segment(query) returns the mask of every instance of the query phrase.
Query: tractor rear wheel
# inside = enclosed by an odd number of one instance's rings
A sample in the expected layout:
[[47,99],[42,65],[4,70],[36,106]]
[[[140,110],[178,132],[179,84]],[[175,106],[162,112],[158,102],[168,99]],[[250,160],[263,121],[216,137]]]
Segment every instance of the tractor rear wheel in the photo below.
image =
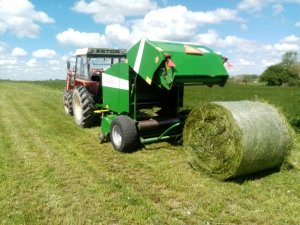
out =
[[130,152],[134,151],[137,147],[138,141],[138,137],[137,128],[134,121],[129,117],[128,116],[120,115],[113,120],[110,127],[110,138],[113,146],[115,150],[122,152]]
[[73,92],[73,108],[74,116],[76,124],[82,127],[90,127],[94,124],[95,120],[95,116],[94,112],[95,108],[95,101],[93,95],[88,91],[86,87],[82,86],[78,86]]
[[72,116],[73,114],[73,109],[72,100],[73,96],[72,95],[72,91],[64,91],[64,107],[66,114]]

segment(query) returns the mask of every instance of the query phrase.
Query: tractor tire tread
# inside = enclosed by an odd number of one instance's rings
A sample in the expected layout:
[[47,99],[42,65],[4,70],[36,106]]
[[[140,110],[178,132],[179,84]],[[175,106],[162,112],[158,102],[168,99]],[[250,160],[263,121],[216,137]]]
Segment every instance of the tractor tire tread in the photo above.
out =
[[88,90],[86,87],[82,86],[78,86],[76,89],[78,93],[78,97],[79,96],[82,109],[82,120],[81,124],[77,124],[80,125],[82,127],[87,128],[85,127],[90,127],[94,124],[95,118],[94,112],[95,108],[95,102],[93,96]]
[[67,109],[67,111],[65,108],[65,112],[67,113],[67,115],[73,116],[73,95],[72,91],[66,91],[68,90],[64,91],[64,104]]

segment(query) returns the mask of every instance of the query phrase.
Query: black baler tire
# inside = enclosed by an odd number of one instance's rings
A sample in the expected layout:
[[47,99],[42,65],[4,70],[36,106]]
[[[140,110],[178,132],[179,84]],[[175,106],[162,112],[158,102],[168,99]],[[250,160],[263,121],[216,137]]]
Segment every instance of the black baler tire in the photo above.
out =
[[[115,150],[122,152],[131,152],[135,151],[138,145],[138,137],[137,128],[134,121],[129,117],[124,115],[120,115],[115,118],[112,122],[110,128],[110,138],[113,146]],[[121,138],[121,143],[118,145],[115,141],[113,133],[114,131],[114,127],[118,127],[120,132]]]
[[73,116],[73,102],[72,104],[73,99],[73,95],[72,91],[64,91],[64,103],[65,111],[67,115]]
[[[82,86],[77,86],[73,92],[73,112],[76,124],[84,128],[90,127],[94,124],[95,120],[95,116],[94,112],[95,108],[95,103],[94,96],[88,91],[86,87]],[[77,99],[75,98],[79,98],[77,103],[81,109],[82,110],[80,114],[82,118],[78,118],[78,114],[77,114],[76,110],[78,110],[76,106],[75,106]]]

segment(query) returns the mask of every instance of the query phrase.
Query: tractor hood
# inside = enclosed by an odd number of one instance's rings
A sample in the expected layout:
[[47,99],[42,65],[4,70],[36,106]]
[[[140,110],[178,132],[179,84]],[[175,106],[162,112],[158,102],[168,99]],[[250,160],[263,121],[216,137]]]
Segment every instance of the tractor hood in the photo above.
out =
[[161,41],[155,41],[144,39],[135,44],[128,52],[127,59],[128,65],[150,85],[154,82],[158,87],[163,87],[169,90],[175,85],[200,84],[204,84],[210,86],[217,84],[223,86],[228,78],[228,74],[224,66],[224,61],[223,57],[205,46],[192,43]]

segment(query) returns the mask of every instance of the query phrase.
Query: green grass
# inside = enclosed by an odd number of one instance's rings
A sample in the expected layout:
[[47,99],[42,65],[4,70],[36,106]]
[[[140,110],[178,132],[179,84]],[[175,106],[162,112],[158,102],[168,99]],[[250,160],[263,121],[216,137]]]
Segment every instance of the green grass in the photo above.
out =
[[[97,140],[98,128],[82,129],[76,126],[72,117],[65,115],[62,102],[62,83],[28,82],[0,82],[0,224],[300,224],[300,171],[300,134],[296,138],[296,144],[288,160],[294,169],[257,176],[249,179],[220,182],[191,169],[186,160],[186,156],[181,146],[171,144],[166,142],[151,144],[132,154],[121,154],[113,150],[110,143],[100,145]],[[291,122],[300,115],[299,108],[300,88],[272,88],[257,86],[230,86],[223,88],[189,87],[186,92],[186,107],[195,105],[200,101],[252,99],[263,99],[281,108]]]

